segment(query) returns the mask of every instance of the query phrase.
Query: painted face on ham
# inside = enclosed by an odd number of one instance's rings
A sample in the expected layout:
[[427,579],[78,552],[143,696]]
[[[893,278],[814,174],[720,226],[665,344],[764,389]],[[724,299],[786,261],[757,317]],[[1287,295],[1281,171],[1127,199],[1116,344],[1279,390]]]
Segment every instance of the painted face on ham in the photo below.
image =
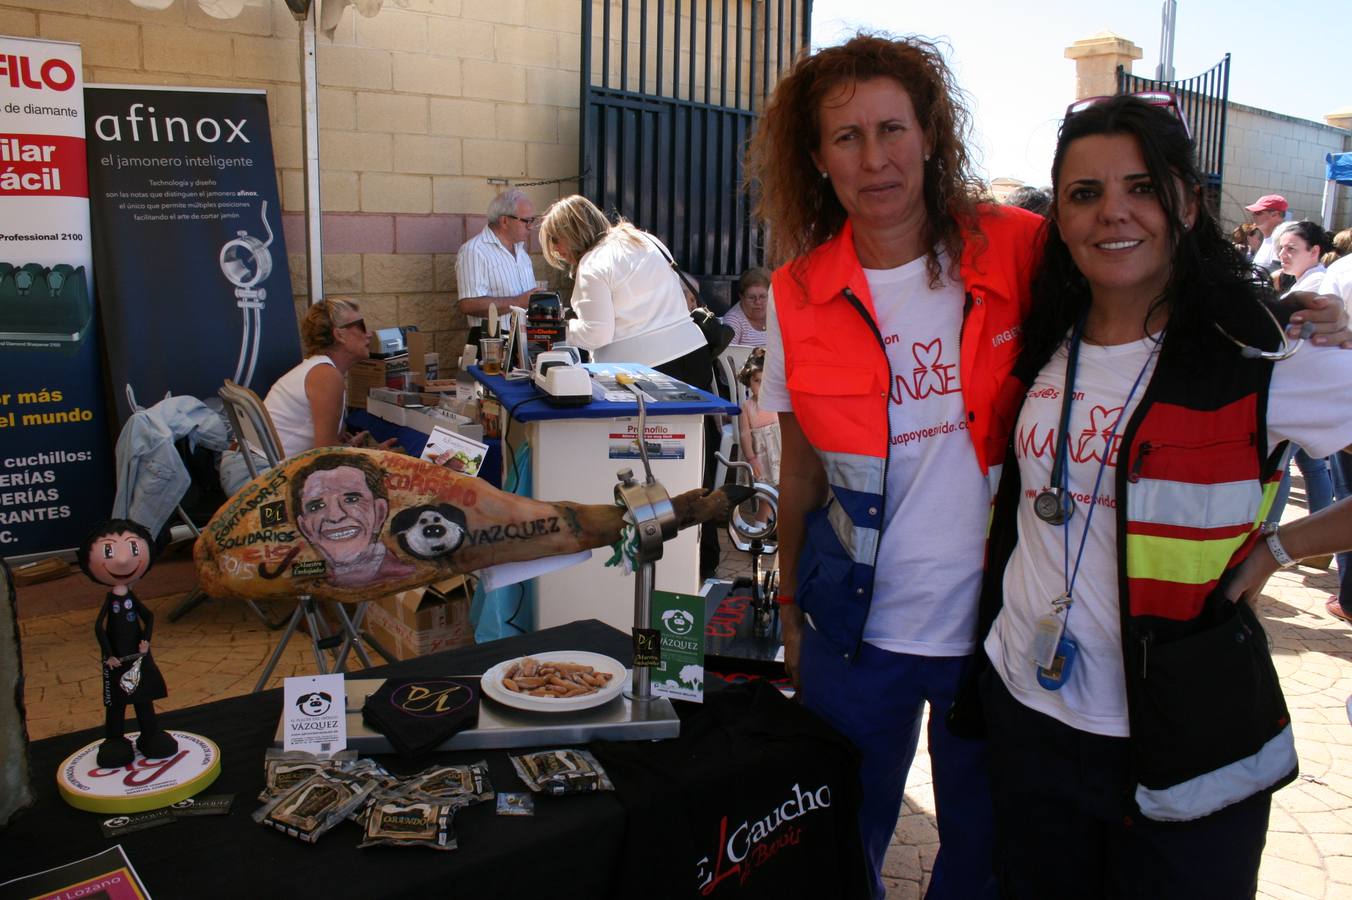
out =
[[388,511],[388,502],[374,496],[361,471],[354,467],[343,466],[337,468],[315,472],[306,479],[301,492],[301,509],[297,520],[300,531],[324,556],[337,564],[357,560],[377,538]]

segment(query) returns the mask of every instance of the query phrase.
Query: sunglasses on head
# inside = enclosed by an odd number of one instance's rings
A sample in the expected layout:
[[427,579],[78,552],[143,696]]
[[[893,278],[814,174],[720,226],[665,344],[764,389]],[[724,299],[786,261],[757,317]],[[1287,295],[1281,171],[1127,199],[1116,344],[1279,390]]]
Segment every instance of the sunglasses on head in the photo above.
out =
[[[1191,128],[1175,95],[1164,91],[1140,91],[1126,95],[1142,101],[1149,105],[1167,110],[1180,122],[1188,138],[1192,139]],[[1093,107],[1123,95],[1104,95],[1077,100],[1067,107],[1064,118],[1068,119]]]

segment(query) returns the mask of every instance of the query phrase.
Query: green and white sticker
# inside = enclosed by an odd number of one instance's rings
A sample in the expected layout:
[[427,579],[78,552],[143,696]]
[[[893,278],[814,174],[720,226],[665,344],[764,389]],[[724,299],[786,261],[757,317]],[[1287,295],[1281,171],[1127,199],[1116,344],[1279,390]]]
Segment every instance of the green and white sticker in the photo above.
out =
[[705,600],[700,596],[654,590],[652,597],[652,627],[660,634],[661,648],[661,664],[651,669],[650,682],[653,695],[702,703],[704,675],[704,620]]

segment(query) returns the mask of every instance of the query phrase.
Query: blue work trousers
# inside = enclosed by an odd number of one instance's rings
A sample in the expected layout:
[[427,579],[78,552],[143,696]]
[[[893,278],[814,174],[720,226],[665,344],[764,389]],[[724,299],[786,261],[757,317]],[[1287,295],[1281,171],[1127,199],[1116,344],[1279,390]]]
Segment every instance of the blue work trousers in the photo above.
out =
[[882,865],[899,817],[907,775],[915,755],[925,702],[931,704],[928,737],[940,846],[926,897],[930,900],[978,900],[996,897],[993,870],[994,827],[986,768],[986,742],[956,738],[943,723],[971,657],[928,657],[888,652],[864,643],[853,660],[846,660],[805,623],[800,662],[803,703],[852,741],[862,755],[861,776],[863,795],[859,824],[876,897],[883,898]]

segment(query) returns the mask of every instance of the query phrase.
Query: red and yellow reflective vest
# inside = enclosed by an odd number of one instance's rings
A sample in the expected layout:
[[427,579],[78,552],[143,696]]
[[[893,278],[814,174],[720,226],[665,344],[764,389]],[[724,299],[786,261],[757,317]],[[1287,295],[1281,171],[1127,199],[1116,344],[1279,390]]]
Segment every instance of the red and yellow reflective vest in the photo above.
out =
[[[839,235],[776,271],[772,280],[778,324],[783,341],[786,383],[796,420],[823,463],[830,494],[827,505],[807,516],[795,599],[821,635],[849,660],[857,652],[870,606],[882,521],[890,439],[889,392],[892,376],[868,285],[847,223]],[[979,464],[992,486],[996,484],[1020,395],[1018,381],[1009,377],[1020,350],[1020,329],[1030,301],[1029,282],[1040,251],[1042,218],[1015,208],[982,206],[977,213],[976,234],[966,233],[959,268],[965,296],[959,368],[967,425]]]
[[[1167,333],[1156,371],[1123,433],[1116,478],[1118,590],[1133,783],[1122,786],[1146,817],[1161,821],[1191,821],[1294,779],[1297,762],[1289,716],[1260,624],[1246,603],[1230,604],[1220,588],[1225,575],[1249,554],[1276,494],[1284,447],[1266,447],[1266,411],[1271,362],[1245,359],[1216,332],[1186,345]],[[1022,493],[1012,446],[996,502],[980,616],[983,639],[1003,603],[1003,571],[1016,542],[1016,511]]]

